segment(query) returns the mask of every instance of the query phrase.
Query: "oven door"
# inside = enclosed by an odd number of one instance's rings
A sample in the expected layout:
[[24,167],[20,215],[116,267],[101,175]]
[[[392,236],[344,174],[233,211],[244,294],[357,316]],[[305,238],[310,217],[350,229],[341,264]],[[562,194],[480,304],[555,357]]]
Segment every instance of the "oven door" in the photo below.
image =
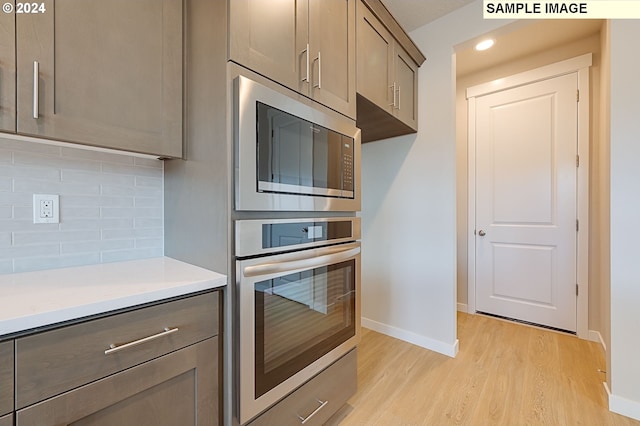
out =
[[360,242],[356,242],[277,255],[237,261],[237,268],[239,303],[239,344],[240,422],[245,423],[278,401],[355,347],[360,337],[359,281],[360,277]]

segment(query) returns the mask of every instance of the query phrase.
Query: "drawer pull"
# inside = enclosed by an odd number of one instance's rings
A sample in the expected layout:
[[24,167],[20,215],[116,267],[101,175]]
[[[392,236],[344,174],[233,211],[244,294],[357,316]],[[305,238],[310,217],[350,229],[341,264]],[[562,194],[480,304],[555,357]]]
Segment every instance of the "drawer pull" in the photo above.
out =
[[109,348],[104,351],[105,355],[109,355],[128,348],[165,336],[179,331],[179,328],[164,328],[164,331],[156,334],[127,343],[120,345],[111,344]]
[[329,401],[328,400],[324,401],[324,402],[316,398],[316,400],[320,405],[310,414],[307,417],[303,417],[299,415],[296,416],[301,420],[301,424],[305,424],[308,421],[314,416],[323,408],[327,405]]

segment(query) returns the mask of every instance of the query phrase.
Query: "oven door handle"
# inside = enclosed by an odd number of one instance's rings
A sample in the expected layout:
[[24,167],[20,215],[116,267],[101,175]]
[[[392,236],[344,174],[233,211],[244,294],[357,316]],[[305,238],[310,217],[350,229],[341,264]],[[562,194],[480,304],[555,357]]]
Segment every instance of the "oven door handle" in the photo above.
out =
[[314,250],[314,256],[302,259],[289,261],[265,263],[246,267],[242,270],[245,277],[252,277],[286,272],[303,269],[309,269],[341,262],[349,259],[359,254],[361,250],[359,246],[354,247],[350,245],[346,248],[341,248],[338,250],[334,247],[324,249]]

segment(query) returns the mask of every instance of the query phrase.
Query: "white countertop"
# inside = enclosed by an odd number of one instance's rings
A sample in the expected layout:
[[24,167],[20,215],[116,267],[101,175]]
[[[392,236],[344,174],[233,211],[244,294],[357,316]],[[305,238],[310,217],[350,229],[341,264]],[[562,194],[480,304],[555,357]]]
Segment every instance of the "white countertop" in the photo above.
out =
[[227,276],[166,257],[149,259],[14,274],[0,275],[0,336],[88,316],[196,292],[226,286]]

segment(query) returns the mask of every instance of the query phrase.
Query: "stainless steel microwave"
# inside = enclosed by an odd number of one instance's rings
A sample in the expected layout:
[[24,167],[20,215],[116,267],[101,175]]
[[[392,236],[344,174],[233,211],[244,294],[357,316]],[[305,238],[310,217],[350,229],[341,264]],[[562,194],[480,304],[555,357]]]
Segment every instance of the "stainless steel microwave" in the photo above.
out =
[[352,120],[313,104],[311,100],[295,99],[240,75],[234,82],[235,100],[234,104],[235,184],[235,209],[239,211],[359,211],[361,207],[360,190],[360,131]]

